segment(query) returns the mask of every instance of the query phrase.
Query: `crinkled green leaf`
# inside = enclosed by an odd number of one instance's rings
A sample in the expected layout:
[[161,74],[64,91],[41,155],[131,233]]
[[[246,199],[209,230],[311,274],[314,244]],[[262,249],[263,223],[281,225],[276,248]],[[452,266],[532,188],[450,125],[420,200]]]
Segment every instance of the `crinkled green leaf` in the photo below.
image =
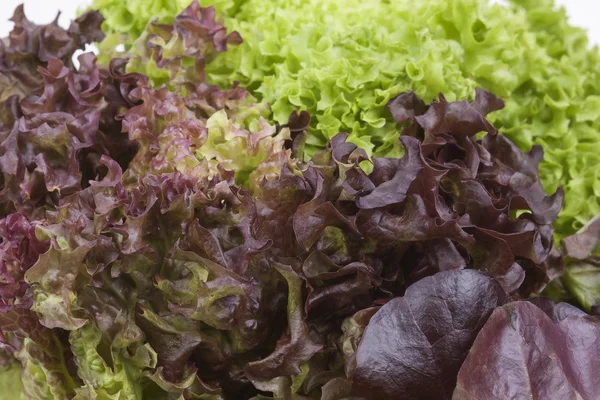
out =
[[276,127],[269,125],[262,117],[258,122],[257,131],[249,132],[241,128],[236,127],[234,121],[229,119],[223,110],[212,115],[207,121],[207,142],[195,152],[198,157],[205,157],[213,163],[213,170],[218,165],[226,169],[235,171],[237,180],[241,182],[249,181],[252,187],[257,187],[262,179],[274,179],[278,177],[282,167],[288,162],[290,155],[284,148],[285,141],[290,139],[289,129],[283,129],[275,136]]
[[48,328],[59,328],[70,330],[81,328],[85,323],[85,319],[75,317],[75,312],[78,307],[76,301],[76,293],[78,289],[77,280],[83,279],[82,285],[86,285],[84,274],[80,274],[84,259],[90,250],[93,244],[83,245],[73,249],[58,249],[52,246],[46,253],[42,254],[34,266],[27,271],[25,278],[29,284],[34,284],[33,310],[39,314],[41,323]]
[[155,368],[156,364],[156,354],[149,345],[138,346],[133,354],[129,354],[127,350],[111,347],[109,348],[110,358],[107,363],[101,354],[105,349],[101,349],[102,333],[93,323],[89,323],[83,327],[70,333],[71,346],[78,368],[77,372],[84,384],[76,390],[77,394],[75,399],[125,400],[142,398],[142,376],[145,369]]
[[41,325],[38,321],[36,315],[28,310],[14,308],[6,313],[0,314],[0,329],[5,336],[8,332],[19,339],[17,346],[11,346],[17,359],[21,364],[22,395],[25,399],[42,400],[66,400],[72,398],[77,383],[71,374],[67,361],[68,354],[63,343],[60,338],[58,333]]

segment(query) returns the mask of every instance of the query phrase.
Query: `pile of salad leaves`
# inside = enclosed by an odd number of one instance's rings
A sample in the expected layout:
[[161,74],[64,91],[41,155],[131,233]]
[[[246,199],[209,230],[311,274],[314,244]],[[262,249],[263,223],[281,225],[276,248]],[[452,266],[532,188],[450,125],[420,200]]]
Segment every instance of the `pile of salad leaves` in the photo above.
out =
[[[354,133],[320,133],[328,140],[318,149],[313,146],[319,115],[292,108],[284,119],[268,122],[277,110],[232,81],[222,86],[207,83],[210,67],[245,42],[216,19],[216,9],[193,2],[168,24],[149,24],[132,49],[120,54],[106,50],[100,62],[93,53],[82,53],[75,67],[72,54],[90,43],[102,41],[103,16],[89,10],[64,30],[55,22],[39,26],[25,19],[22,6],[15,11],[13,32],[0,43],[0,363],[0,388],[9,398],[126,400],[133,399],[458,399],[499,398],[508,392],[517,397],[595,398],[600,386],[594,371],[600,362],[597,269],[598,219],[556,244],[553,230],[566,194],[560,187],[548,195],[539,177],[545,151],[539,144],[524,152],[487,119],[505,108],[504,101],[484,89],[473,88],[473,100],[458,100],[441,94],[430,103],[409,89],[387,99],[381,111],[391,125],[398,154],[374,155],[352,141]],[[545,290],[561,303],[538,295]]]
[[[596,167],[600,162],[597,148],[600,142],[600,73],[600,57],[597,49],[591,49],[585,32],[568,24],[564,9],[555,10],[554,1],[508,0],[509,5],[492,4],[489,0],[372,0],[368,1],[306,0],[204,0],[203,5],[214,5],[228,27],[240,32],[245,42],[207,66],[208,80],[229,88],[236,80],[258,98],[271,104],[274,121],[284,124],[293,109],[308,110],[313,118],[307,152],[309,156],[320,150],[340,131],[350,132],[350,141],[376,156],[399,157],[403,148],[397,143],[395,126],[384,105],[400,92],[412,90],[429,102],[442,91],[449,100],[472,98],[475,88],[481,87],[505,99],[507,108],[491,117],[491,121],[522,149],[527,151],[534,144],[543,145],[546,155],[539,170],[546,190],[552,192],[560,185],[566,190],[565,205],[555,225],[557,238],[573,234],[600,212],[600,174]],[[127,49],[143,47],[145,39],[134,45],[146,24],[154,20],[169,23],[187,5],[188,1],[96,0],[92,3],[107,17],[104,27],[111,38],[102,49],[109,50],[122,43]],[[155,78],[155,67],[150,63],[135,69]]]

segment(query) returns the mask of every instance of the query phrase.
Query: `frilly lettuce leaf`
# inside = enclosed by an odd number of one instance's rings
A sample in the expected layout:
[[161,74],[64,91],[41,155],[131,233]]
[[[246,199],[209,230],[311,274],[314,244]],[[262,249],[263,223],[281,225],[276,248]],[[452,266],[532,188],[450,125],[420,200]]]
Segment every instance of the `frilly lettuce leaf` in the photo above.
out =
[[32,310],[40,315],[40,323],[49,328],[61,328],[67,330],[71,330],[79,328],[85,324],[86,320],[76,316],[78,310],[76,294],[77,288],[75,280],[80,279],[83,285],[90,281],[90,276],[86,279],[81,271],[84,259],[91,248],[91,243],[87,246],[82,245],[74,249],[58,249],[52,246],[46,253],[42,254],[34,266],[26,272],[25,277],[26,282],[33,285],[34,292]]
[[283,166],[291,162],[291,152],[285,149],[285,142],[291,139],[289,129],[285,128],[276,134],[276,127],[269,124],[266,120],[262,118],[252,125],[249,131],[237,126],[234,121],[228,118],[225,111],[219,111],[211,116],[207,121],[207,142],[196,151],[197,158],[206,158],[211,165],[209,169],[216,170],[217,166],[236,172],[237,181],[243,183],[248,181],[251,187],[257,187],[263,179],[273,180],[278,177]]
[[144,30],[148,22],[156,18],[164,23],[168,23],[172,22],[175,16],[180,12],[189,4],[190,0],[178,0],[165,2],[160,0],[152,0],[149,2],[128,2],[124,3],[117,0],[98,0],[93,6],[93,8],[101,8],[107,10],[105,20],[102,26],[103,30],[108,34],[105,40],[101,42],[99,47],[102,61],[109,61],[114,54],[113,52],[116,46],[128,41],[133,40],[140,36]]
[[291,153],[285,146],[285,141],[291,138],[289,129],[269,125],[265,119],[271,112],[266,103],[259,103],[245,90],[239,87],[223,90],[206,82],[204,68],[218,53],[226,51],[229,45],[241,43],[241,39],[236,32],[227,33],[225,27],[216,20],[215,9],[201,7],[198,2],[193,2],[169,24],[151,23],[137,40],[133,49],[125,54],[127,70],[148,75],[150,85],[141,85],[136,93],[140,104],[132,108],[123,118],[123,127],[131,140],[140,144],[140,148],[125,173],[126,181],[147,173],[169,173],[176,169],[184,174],[197,176],[204,175],[213,176],[223,169],[235,172],[237,182],[246,186],[255,185],[263,179],[275,179],[283,166],[290,163]]
[[[285,296],[277,297],[283,278],[275,271],[265,270],[256,254],[261,254],[269,248],[268,240],[255,236],[249,226],[256,212],[248,193],[233,184],[233,173],[224,172],[211,178],[198,179],[178,172],[151,174],[131,184],[121,182],[122,172],[114,161],[102,158],[107,174],[102,180],[92,181],[88,188],[63,200],[56,212],[52,212],[37,233],[51,242],[51,246],[25,274],[34,291],[33,310],[48,332],[70,330],[71,352],[82,386],[69,387],[79,398],[134,399],[151,392],[164,392],[162,398],[182,396],[186,398],[218,398],[230,382],[235,382],[234,390],[248,391],[248,382],[222,372],[225,367],[241,373],[249,355],[264,356],[281,332],[281,322],[271,326],[270,317],[285,307]],[[32,374],[40,374],[34,359],[26,368]],[[271,300],[262,304],[263,297]],[[59,365],[68,365],[67,359]]]
[[255,103],[249,98],[232,101],[219,110],[211,110],[208,118],[198,117],[199,111],[195,104],[188,103],[189,97],[183,97],[164,88],[158,89],[143,86],[140,97],[143,103],[134,107],[124,116],[123,127],[129,134],[130,139],[140,144],[139,150],[128,166],[124,179],[130,182],[145,174],[167,174],[175,171],[201,179],[213,177],[224,170],[234,172],[236,182],[243,185],[256,185],[263,179],[274,179],[278,177],[282,167],[288,165],[292,166],[291,152],[285,145],[290,136],[289,128],[283,128],[275,135],[277,127],[269,124],[263,116],[267,114],[268,107]]
[[40,400],[47,400],[56,399],[65,400],[70,399],[75,388],[76,384],[66,367],[65,361],[62,354],[63,348],[62,344],[57,340],[53,333],[49,333],[50,337],[48,342],[40,344],[35,342],[27,337],[24,341],[23,347],[16,357],[21,361],[22,369],[23,396],[27,399]]
[[74,52],[79,49],[84,49],[86,44],[102,40],[104,35],[100,28],[104,18],[97,12],[93,11],[84,14],[73,22],[68,29],[64,29],[58,25],[58,17],[51,23],[44,25],[36,25],[25,17],[23,4],[16,8],[11,20],[16,25],[6,40],[0,40],[0,92],[0,103],[4,103],[11,96],[25,97],[43,85],[43,75],[39,74],[37,70],[38,66],[46,66],[52,58],[60,60],[68,66],[72,66],[72,57]]
[[216,20],[216,12],[214,7],[201,7],[197,1],[193,1],[190,5],[174,18],[173,23],[161,24],[155,21],[150,23],[134,43],[128,69],[139,72],[143,72],[150,77],[155,87],[164,84],[170,87],[187,87],[195,81],[197,83],[204,78],[203,71],[204,65],[211,62],[217,53],[227,51],[229,45],[238,45],[243,41],[237,32],[226,33],[226,28]]
[[41,240],[36,236],[36,226],[41,224],[37,221],[30,221],[23,213],[13,213],[0,220],[0,238],[2,242],[0,246],[0,273],[2,277],[0,287],[0,310],[5,313],[14,307],[27,308],[31,306],[32,300],[31,293],[24,279],[25,272],[37,262],[39,256],[47,251],[49,247],[49,241]]
[[126,349],[112,346],[109,348],[110,358],[108,362],[104,360],[102,353],[102,333],[92,322],[81,328],[73,331],[70,335],[71,348],[78,368],[77,373],[84,383],[81,387],[76,389],[76,395],[73,399],[82,400],[94,399],[105,400],[118,400],[141,399],[143,391],[142,384],[142,378],[144,371],[156,367],[156,354],[149,344],[138,346],[133,354],[129,354]]
[[[6,41],[0,41],[0,106],[2,117],[0,121],[0,172],[2,183],[0,206],[2,217],[18,210],[27,215],[38,206],[53,206],[60,195],[72,194],[94,177],[94,155],[111,153],[115,159],[123,159],[118,154],[126,154],[129,147],[121,139],[120,130],[114,131],[115,103],[121,101],[126,92],[113,92],[114,82],[108,73],[100,73],[93,53],[81,55],[79,71],[74,69],[72,59],[74,52],[94,40],[100,40],[103,36],[100,30],[101,16],[96,12],[87,13],[74,21],[68,30],[61,29],[56,22],[48,25],[36,25],[27,20],[20,6],[14,15],[15,27]],[[114,103],[108,107],[105,99]],[[25,140],[29,146],[19,146]]]
[[4,343],[3,348],[10,348],[21,365],[22,396],[26,399],[39,400],[49,400],[53,399],[64,400],[72,398],[77,383],[71,374],[67,361],[68,354],[58,333],[41,325],[37,320],[37,316],[30,311],[20,308],[14,308],[8,312],[0,314],[0,334],[5,339],[8,334],[12,335],[15,340],[13,344]]
[[[513,0],[505,7],[485,0],[420,1],[408,0],[397,1],[274,0],[211,0],[227,27],[240,33],[245,42],[218,56],[205,67],[209,81],[226,86],[238,82],[259,99],[271,105],[275,121],[283,124],[294,109],[308,110],[313,118],[306,145],[309,157],[321,148],[340,131],[350,132],[350,141],[378,156],[398,156],[403,152],[396,139],[396,128],[383,106],[395,95],[411,89],[428,101],[442,91],[449,100],[470,97],[477,85],[506,99],[506,108],[492,117],[492,122],[521,148],[527,150],[535,144],[544,146],[546,156],[540,167],[540,176],[546,190],[551,192],[561,185],[566,190],[565,205],[556,224],[557,237],[573,234],[600,211],[600,198],[597,145],[600,139],[598,120],[600,112],[598,68],[600,55],[596,49],[591,49],[585,31],[569,25],[564,9],[555,9],[554,0],[537,1]],[[124,2],[97,0],[94,4],[108,18],[104,26],[110,33],[131,35],[122,41],[129,48],[155,14],[161,22],[170,23],[185,5],[174,1],[164,5],[153,2],[147,10],[137,13],[131,12],[145,2],[138,0]],[[127,23],[115,22],[125,14]]]

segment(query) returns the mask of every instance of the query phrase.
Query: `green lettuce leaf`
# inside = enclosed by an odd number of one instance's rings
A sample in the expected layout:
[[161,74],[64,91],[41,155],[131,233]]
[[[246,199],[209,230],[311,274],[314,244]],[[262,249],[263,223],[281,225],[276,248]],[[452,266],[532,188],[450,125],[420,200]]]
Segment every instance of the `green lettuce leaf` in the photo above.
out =
[[138,346],[134,353],[130,354],[127,349],[109,346],[110,359],[106,362],[101,354],[102,350],[102,332],[91,323],[79,329],[72,331],[70,335],[71,348],[78,368],[77,372],[84,384],[76,390],[75,400],[127,400],[141,399],[143,391],[142,384],[142,377],[145,370],[156,367],[156,354],[148,344]]
[[[21,364],[21,371],[22,395],[25,399],[40,400],[66,400],[71,399],[78,384],[72,375],[68,362],[68,353],[58,332],[45,327],[37,320],[37,316],[28,310],[15,308],[7,312],[0,314],[0,333],[5,340],[8,333],[18,340],[13,344],[7,345],[14,353],[16,358]],[[2,348],[7,347],[6,342]]]
[[566,271],[560,282],[566,291],[581,307],[587,311],[596,313],[600,312],[600,250],[598,247],[600,240],[600,216],[597,216],[579,231],[575,234],[563,239],[562,246],[566,262]]
[[8,399],[23,399],[22,394],[21,367],[18,363],[12,363],[7,366],[0,369],[0,393]]

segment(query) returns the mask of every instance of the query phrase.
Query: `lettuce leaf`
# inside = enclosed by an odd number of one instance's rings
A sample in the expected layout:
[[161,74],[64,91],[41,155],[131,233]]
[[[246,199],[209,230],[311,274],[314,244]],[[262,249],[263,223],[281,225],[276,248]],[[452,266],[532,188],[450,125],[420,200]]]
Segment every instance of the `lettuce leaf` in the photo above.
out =
[[508,395],[515,398],[567,398],[571,397],[592,398],[596,395],[600,383],[592,371],[598,368],[598,348],[596,343],[600,328],[600,320],[574,308],[567,309],[561,304],[555,305],[550,302],[539,304],[523,301],[507,304],[495,310],[479,333],[458,375],[458,383],[452,399],[500,399]]
[[263,179],[275,179],[284,165],[291,163],[289,151],[284,146],[286,140],[290,138],[290,130],[270,125],[265,118],[269,116],[270,110],[266,103],[259,103],[244,89],[237,87],[227,90],[206,83],[204,69],[218,53],[227,51],[229,45],[241,44],[241,38],[237,32],[226,33],[226,28],[216,20],[215,9],[200,7],[195,1],[175,18],[172,24],[151,23],[136,42],[133,51],[128,54],[127,70],[147,74],[155,87],[167,86],[156,90],[151,87],[144,87],[139,97],[144,103],[132,109],[124,118],[124,129],[129,132],[129,137],[143,145],[125,174],[133,176],[145,173],[137,165],[151,165],[156,172],[167,172],[170,167],[185,173],[215,175],[220,168],[235,172],[237,183],[250,187],[256,185]]
[[[538,2],[513,0],[505,7],[485,0],[419,1],[407,0],[391,2],[385,0],[340,2],[333,0],[286,1],[236,0],[214,0],[203,4],[214,4],[228,27],[239,32],[245,42],[218,56],[205,68],[210,81],[226,87],[238,82],[260,100],[271,104],[274,120],[284,125],[293,109],[308,110],[313,118],[306,144],[308,157],[321,149],[340,131],[350,132],[349,140],[376,156],[397,157],[402,151],[396,140],[394,123],[384,109],[385,104],[399,93],[410,90],[429,101],[442,91],[450,101],[470,97],[478,85],[506,99],[507,107],[492,117],[492,122],[522,149],[529,149],[535,144],[543,146],[546,156],[540,167],[542,182],[546,191],[553,192],[560,185],[566,190],[565,205],[556,224],[557,238],[572,234],[600,212],[597,165],[600,161],[596,148],[600,137],[597,118],[600,105],[598,71],[600,56],[597,49],[591,49],[585,31],[569,25],[564,9],[556,9],[553,0]],[[163,5],[136,0],[123,2],[98,0],[92,4],[106,15],[105,29],[112,34],[130,36],[119,40],[129,49],[147,24],[156,16],[159,22],[170,23],[186,4],[173,2]]]
[[103,357],[104,345],[102,333],[95,324],[90,323],[85,326],[71,332],[70,337],[71,346],[77,367],[77,373],[83,382],[82,386],[76,389],[76,395],[74,399],[81,400],[94,399],[111,400],[140,399],[143,393],[142,378],[144,372],[156,366],[156,352],[147,344],[136,347],[132,352],[120,343],[114,341],[110,347],[110,357],[106,362]]
[[66,400],[71,398],[77,384],[71,375],[71,371],[67,359],[67,353],[58,332],[49,329],[40,324],[35,314],[22,308],[14,308],[7,312],[0,314],[0,335],[5,338],[10,334],[15,340],[13,344],[4,344],[3,348],[9,348],[21,364],[22,396],[27,399],[42,400],[58,399]]
[[457,374],[479,332],[496,307],[502,306],[507,300],[506,295],[498,284],[480,272],[466,270],[441,272],[433,276],[421,280],[408,288],[404,297],[395,298],[383,306],[371,319],[364,333],[356,354],[357,367],[353,379],[353,393],[357,399],[383,398],[448,399],[454,390]]
[[599,311],[600,297],[600,261],[597,247],[600,240],[600,217],[596,217],[575,234],[564,238],[561,243],[566,262],[566,271],[560,282],[569,296],[573,298],[573,303],[578,304],[585,310],[597,313]]

